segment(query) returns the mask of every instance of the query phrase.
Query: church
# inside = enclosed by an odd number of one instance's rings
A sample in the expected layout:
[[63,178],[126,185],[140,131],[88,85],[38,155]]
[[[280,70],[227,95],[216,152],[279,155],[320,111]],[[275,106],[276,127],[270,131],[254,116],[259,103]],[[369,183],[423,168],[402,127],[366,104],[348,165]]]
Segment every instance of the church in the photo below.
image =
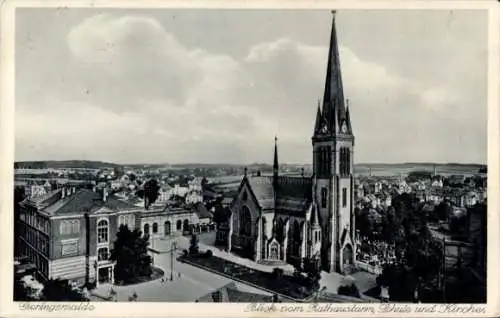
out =
[[242,253],[257,262],[284,262],[300,266],[306,260],[315,260],[324,271],[346,273],[354,266],[355,254],[355,233],[353,197],[354,196],[353,161],[354,136],[351,126],[348,103],[344,98],[335,21],[335,11],[333,17],[323,101],[318,106],[312,139],[313,161],[313,176],[284,176],[279,174],[278,149],[276,137],[275,142],[273,169],[272,175],[265,176],[258,174],[252,177],[246,173],[229,208],[225,238],[225,245],[228,250]]

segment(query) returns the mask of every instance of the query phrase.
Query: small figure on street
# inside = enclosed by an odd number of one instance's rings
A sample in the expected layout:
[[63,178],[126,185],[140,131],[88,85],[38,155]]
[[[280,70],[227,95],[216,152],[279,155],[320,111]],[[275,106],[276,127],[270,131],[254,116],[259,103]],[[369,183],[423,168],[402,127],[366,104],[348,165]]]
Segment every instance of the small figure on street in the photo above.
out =
[[386,303],[389,302],[390,297],[389,294],[389,288],[386,286],[381,286],[380,296],[381,300],[381,301]]
[[179,271],[178,276],[178,278],[181,279],[181,273]]

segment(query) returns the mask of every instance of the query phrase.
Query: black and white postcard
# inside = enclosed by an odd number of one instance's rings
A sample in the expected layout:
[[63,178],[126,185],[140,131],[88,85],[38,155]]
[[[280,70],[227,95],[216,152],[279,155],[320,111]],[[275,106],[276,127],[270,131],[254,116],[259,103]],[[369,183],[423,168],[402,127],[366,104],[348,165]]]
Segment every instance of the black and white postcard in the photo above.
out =
[[98,1],[64,2],[5,1],[2,10],[2,189],[2,316],[48,316],[53,314],[89,316],[287,316],[494,316],[499,313],[498,300],[498,74],[498,7],[494,1],[394,3],[300,2],[203,2],[195,3]]

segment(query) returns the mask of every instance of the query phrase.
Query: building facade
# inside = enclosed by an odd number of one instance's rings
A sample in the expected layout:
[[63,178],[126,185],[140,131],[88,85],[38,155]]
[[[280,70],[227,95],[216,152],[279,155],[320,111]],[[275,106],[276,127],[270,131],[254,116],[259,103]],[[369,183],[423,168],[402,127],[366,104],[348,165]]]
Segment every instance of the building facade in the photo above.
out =
[[316,260],[323,270],[330,271],[345,272],[354,266],[355,254],[354,233],[355,235],[353,202],[354,194],[353,165],[354,136],[352,130],[348,106],[348,101],[344,100],[334,13],[331,36],[323,104],[318,106],[312,140],[313,154],[313,175],[309,177],[303,176],[279,176],[277,140],[275,138],[275,150],[272,176],[249,176],[246,172],[230,208],[227,233],[218,236],[219,242],[222,236],[226,236],[226,248],[233,251],[238,251],[257,261],[279,261],[300,265],[305,260]]
[[26,257],[36,268],[38,278],[42,281],[49,279],[66,279],[76,284],[113,282],[115,263],[110,260],[110,253],[118,231],[121,225],[126,225],[131,229],[139,229],[150,236],[153,240],[162,236],[181,235],[199,227],[200,221],[196,209],[172,208],[165,206],[158,206],[152,209],[134,205],[104,191],[72,188],[62,188],[25,199],[20,205],[19,228],[19,246],[15,256]]

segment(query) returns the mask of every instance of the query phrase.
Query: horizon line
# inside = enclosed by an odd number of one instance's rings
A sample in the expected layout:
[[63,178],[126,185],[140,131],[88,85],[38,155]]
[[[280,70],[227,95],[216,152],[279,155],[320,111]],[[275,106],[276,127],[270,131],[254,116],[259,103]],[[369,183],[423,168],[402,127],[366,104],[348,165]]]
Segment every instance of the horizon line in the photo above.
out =
[[[239,163],[235,163],[221,162],[217,163],[199,162],[176,162],[172,163],[164,162],[153,163],[149,162],[143,163],[139,162],[135,163],[120,163],[111,161],[82,159],[65,159],[61,160],[48,159],[44,160],[24,160],[14,161],[14,164],[19,163],[25,163],[30,162],[34,163],[49,162],[59,162],[57,163],[66,162],[97,162],[105,164],[110,164],[123,166],[134,165],[231,165],[235,166],[256,165],[268,165],[272,166],[272,163],[259,162]],[[379,161],[375,161],[371,162],[355,162],[354,165],[385,165],[392,164],[396,165],[409,164],[423,164],[446,165],[480,165],[487,166],[487,163],[473,162],[454,162],[432,161],[400,161],[396,162],[392,161],[385,162]],[[312,165],[312,162],[300,163],[283,162],[279,165]]]

